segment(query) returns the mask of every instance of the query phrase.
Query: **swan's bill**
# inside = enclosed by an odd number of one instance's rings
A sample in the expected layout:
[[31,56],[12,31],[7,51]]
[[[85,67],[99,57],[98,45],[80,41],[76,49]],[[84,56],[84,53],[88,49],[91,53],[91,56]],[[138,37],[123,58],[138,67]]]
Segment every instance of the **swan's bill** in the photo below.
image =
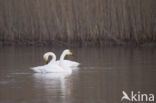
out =
[[45,58],[45,63],[47,64],[48,63],[48,59]]
[[68,54],[71,55],[72,55],[72,52],[70,50]]

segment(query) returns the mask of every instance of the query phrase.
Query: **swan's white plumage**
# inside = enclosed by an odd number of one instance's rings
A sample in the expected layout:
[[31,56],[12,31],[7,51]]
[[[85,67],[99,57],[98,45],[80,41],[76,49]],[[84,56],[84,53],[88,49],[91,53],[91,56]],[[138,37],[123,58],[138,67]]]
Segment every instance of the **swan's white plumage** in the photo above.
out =
[[60,57],[60,58],[61,59],[56,61],[56,56],[53,52],[49,52],[45,53],[43,57],[45,61],[47,61],[50,55],[52,58],[52,60],[48,63],[55,63],[64,67],[75,67],[80,65],[80,63],[74,61],[68,60],[64,60],[65,56],[67,55],[71,55],[70,52],[71,54],[70,50],[67,49],[63,51]]
[[56,61],[56,63],[62,65],[60,66],[70,67],[74,67],[79,66],[80,63],[74,61],[68,60],[64,60],[65,56],[68,55],[72,55],[72,53],[69,49],[65,49],[67,50],[64,50],[60,57],[60,60]]
[[48,61],[48,57],[51,56],[52,56],[52,59],[47,65],[39,66],[31,68],[31,70],[35,71],[33,72],[49,73],[53,73],[51,72],[55,73],[64,72],[68,72],[68,73],[72,72],[72,68],[79,66],[80,63],[73,61],[68,60],[64,60],[65,56],[68,55],[72,55],[72,51],[71,53],[70,50],[66,49],[67,50],[64,50],[60,57],[60,60],[56,61],[56,56],[53,52],[49,52],[45,53],[43,57],[45,60],[46,61]]
[[[79,66],[80,63],[73,61],[67,60],[63,60],[64,64],[64,66],[69,67],[74,67]],[[60,60],[58,60],[57,59],[56,64],[60,64]]]
[[33,72],[47,73],[62,73],[63,72],[70,73],[73,71],[69,68],[64,68],[54,63],[49,63],[49,64],[41,66],[39,66],[31,68],[31,70],[35,71]]

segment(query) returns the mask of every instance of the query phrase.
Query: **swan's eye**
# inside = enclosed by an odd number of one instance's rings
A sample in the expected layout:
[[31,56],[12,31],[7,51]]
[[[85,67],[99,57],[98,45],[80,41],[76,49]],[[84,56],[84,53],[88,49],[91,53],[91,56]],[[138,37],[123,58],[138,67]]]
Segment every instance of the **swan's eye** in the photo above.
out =
[[72,52],[70,50],[69,55],[72,55]]

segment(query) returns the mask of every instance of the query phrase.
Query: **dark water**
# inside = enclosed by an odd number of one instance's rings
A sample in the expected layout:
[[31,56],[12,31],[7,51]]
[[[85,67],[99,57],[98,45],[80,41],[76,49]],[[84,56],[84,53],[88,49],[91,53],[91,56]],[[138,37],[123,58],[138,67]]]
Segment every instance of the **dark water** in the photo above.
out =
[[136,92],[147,93],[147,94],[152,93],[156,95],[156,48],[134,48],[116,47],[94,48],[70,48],[73,52],[73,56],[71,57],[68,56],[67,59],[75,60],[81,63],[81,65],[78,70],[73,70],[72,74],[54,73],[46,74],[34,73],[28,68],[35,66],[42,65],[44,64],[42,56],[45,52],[50,51],[55,52],[58,57],[64,48],[38,47],[35,48],[31,47],[1,47],[0,50],[0,103],[121,103],[122,92],[123,90],[128,93],[132,91]]

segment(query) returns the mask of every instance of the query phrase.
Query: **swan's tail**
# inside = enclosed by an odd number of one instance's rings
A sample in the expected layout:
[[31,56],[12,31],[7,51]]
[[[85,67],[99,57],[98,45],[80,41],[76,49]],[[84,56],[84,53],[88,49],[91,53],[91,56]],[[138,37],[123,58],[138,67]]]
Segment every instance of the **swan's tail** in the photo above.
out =
[[43,71],[44,69],[40,66],[36,67],[31,67],[30,69],[35,72],[45,72]]
[[73,62],[72,65],[72,67],[76,67],[80,65],[81,64],[77,62]]

